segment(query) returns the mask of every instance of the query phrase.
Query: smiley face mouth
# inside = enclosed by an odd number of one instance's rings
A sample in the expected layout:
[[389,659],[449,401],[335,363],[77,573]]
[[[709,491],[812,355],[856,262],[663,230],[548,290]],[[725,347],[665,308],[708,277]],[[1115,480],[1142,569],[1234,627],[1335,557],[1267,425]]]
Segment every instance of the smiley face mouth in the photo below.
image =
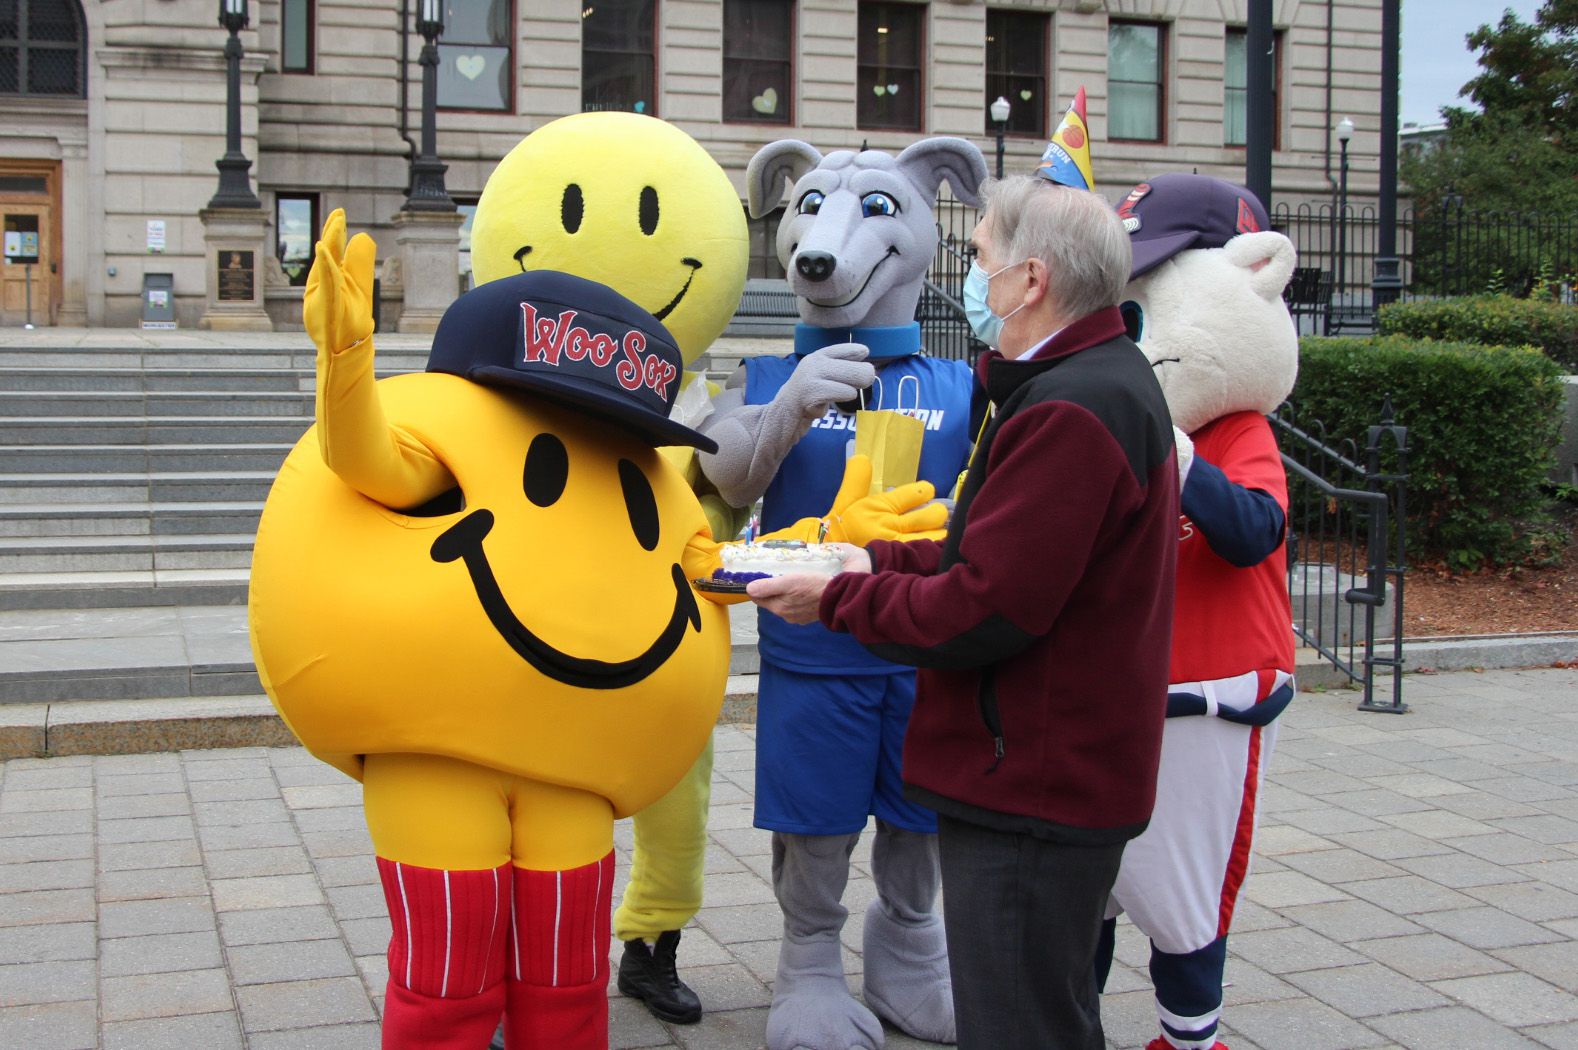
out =
[[482,544],[496,522],[492,513],[484,509],[472,512],[440,535],[432,545],[431,555],[435,562],[448,563],[460,559],[465,563],[480,603],[498,634],[536,670],[550,678],[573,687],[591,689],[618,689],[641,682],[666,662],[683,640],[687,625],[699,634],[702,624],[696,601],[679,563],[671,565],[676,597],[670,621],[645,652],[628,661],[608,662],[569,655],[543,641],[518,619],[500,590]]
[[[703,265],[701,261],[690,257],[681,258],[682,264],[690,268],[683,285],[676,295],[664,306],[652,314],[661,324],[666,319],[685,297],[694,279],[696,273]],[[530,245],[519,248],[514,256],[522,272],[527,272],[526,257],[533,251]]]

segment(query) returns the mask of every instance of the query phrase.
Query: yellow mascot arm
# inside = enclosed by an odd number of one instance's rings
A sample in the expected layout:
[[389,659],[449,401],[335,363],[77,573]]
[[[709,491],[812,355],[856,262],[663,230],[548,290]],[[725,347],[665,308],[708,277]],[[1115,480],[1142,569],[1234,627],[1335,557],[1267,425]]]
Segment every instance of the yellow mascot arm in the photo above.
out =
[[793,539],[808,542],[847,542],[862,546],[877,539],[905,541],[921,539],[943,540],[949,509],[932,501],[935,494],[933,484],[923,481],[900,486],[885,492],[869,495],[871,465],[869,457],[862,454],[849,457],[843,480],[826,517],[801,519],[760,539]]
[[[687,579],[692,580],[709,578],[721,565],[721,553],[722,545],[713,540],[709,529],[703,529],[688,542],[681,558],[682,568]],[[748,595],[740,594],[726,594],[709,591],[699,591],[700,596],[718,605],[731,605],[749,601]]]
[[317,349],[316,417],[320,452],[326,464],[346,483],[370,499],[393,509],[415,507],[455,486],[453,475],[417,437],[387,422],[375,382],[371,306],[376,245],[366,233],[358,233],[347,245],[344,210],[335,208],[324,225],[304,293],[303,322]]

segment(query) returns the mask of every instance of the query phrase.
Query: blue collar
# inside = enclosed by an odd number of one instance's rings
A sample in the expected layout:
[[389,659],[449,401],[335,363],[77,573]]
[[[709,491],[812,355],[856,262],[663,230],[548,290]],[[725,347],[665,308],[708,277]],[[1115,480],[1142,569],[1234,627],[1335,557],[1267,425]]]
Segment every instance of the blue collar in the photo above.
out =
[[868,359],[889,359],[916,354],[922,349],[919,322],[913,322],[904,325],[843,328],[826,328],[799,323],[794,328],[794,352],[796,356],[804,356],[824,347],[847,342],[855,342],[865,345],[869,352]]

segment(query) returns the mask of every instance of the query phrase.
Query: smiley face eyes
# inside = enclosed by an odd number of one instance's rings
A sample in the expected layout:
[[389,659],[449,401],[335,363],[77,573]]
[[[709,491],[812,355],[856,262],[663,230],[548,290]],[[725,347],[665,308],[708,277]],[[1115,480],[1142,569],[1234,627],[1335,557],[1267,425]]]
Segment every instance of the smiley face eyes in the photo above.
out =
[[643,548],[648,551],[654,550],[659,540],[660,526],[655,497],[650,484],[639,467],[630,461],[621,458],[618,464],[618,471],[627,511],[635,537]]
[[565,488],[568,476],[568,458],[567,449],[559,438],[549,433],[542,433],[533,439],[528,449],[523,474],[523,488],[528,499],[536,506],[546,508],[557,502]]
[[[529,446],[523,471],[523,489],[528,500],[537,507],[546,508],[557,502],[564,493],[568,479],[568,452],[562,441],[550,432],[536,435]],[[618,472],[624,502],[633,533],[644,550],[655,550],[660,537],[660,524],[655,496],[649,481],[638,466],[629,460],[619,459]]]
[[574,234],[578,231],[582,223],[584,215],[584,198],[581,188],[578,184],[572,183],[566,186],[561,203],[561,222],[567,233]]
[[639,222],[641,230],[646,236],[652,236],[656,231],[659,219],[659,201],[657,192],[652,186],[647,186],[642,189],[639,200]]

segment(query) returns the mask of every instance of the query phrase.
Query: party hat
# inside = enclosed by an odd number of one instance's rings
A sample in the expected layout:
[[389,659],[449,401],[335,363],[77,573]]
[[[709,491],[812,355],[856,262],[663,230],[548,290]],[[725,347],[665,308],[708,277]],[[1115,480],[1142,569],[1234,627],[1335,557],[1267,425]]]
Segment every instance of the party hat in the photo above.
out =
[[1037,174],[1055,183],[1080,189],[1093,190],[1094,184],[1089,150],[1085,88],[1081,86],[1069,108],[1051,138],[1037,169]]

